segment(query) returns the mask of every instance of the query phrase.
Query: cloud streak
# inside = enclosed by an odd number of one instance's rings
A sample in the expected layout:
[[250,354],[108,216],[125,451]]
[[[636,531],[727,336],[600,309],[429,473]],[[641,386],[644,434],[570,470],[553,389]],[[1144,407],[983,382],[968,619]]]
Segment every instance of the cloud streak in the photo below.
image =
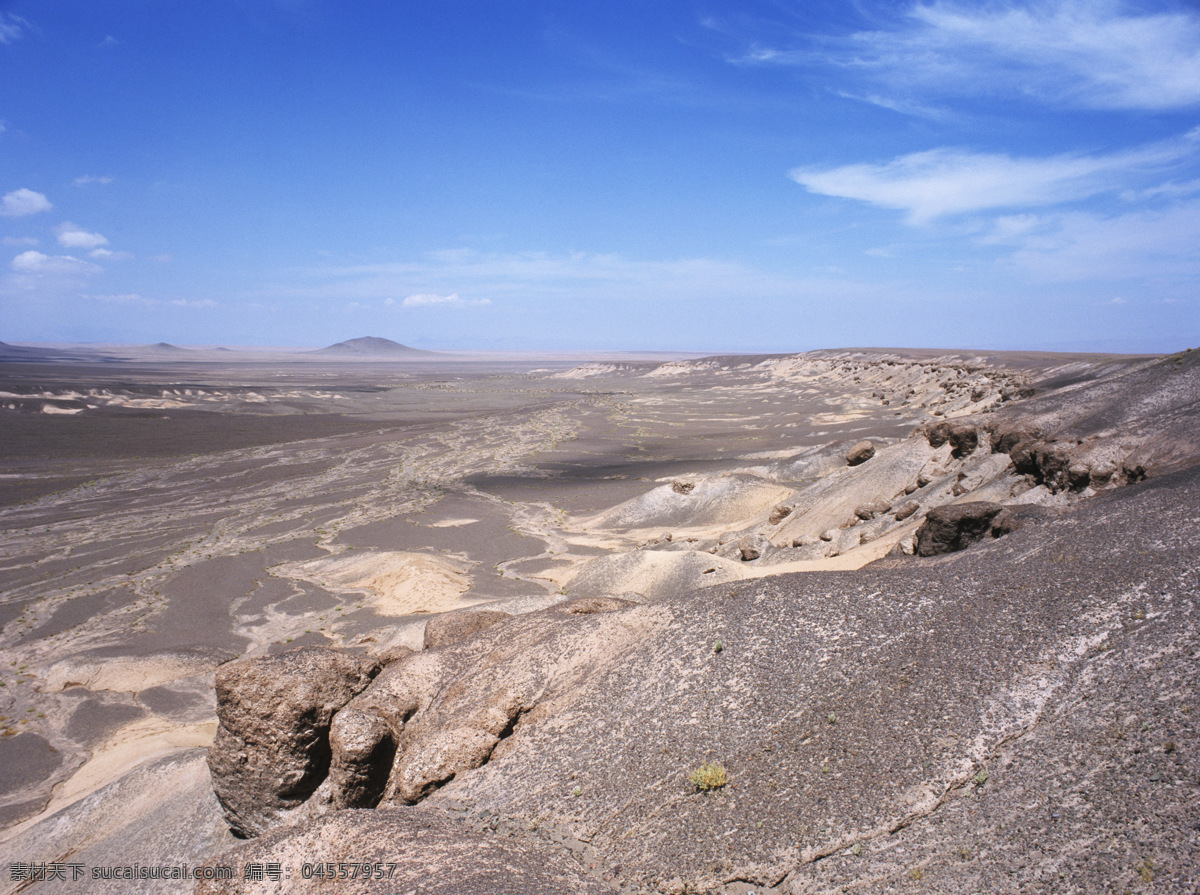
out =
[[1176,163],[1196,153],[1198,136],[1195,130],[1183,138],[1115,153],[1090,155],[1070,153],[1040,158],[1011,156],[1003,153],[980,153],[944,147],[901,156],[883,164],[852,164],[829,168],[795,168],[788,175],[812,193],[862,201],[876,206],[904,211],[909,224],[925,224],[945,216],[988,210],[1046,206],[1084,199],[1103,192],[1127,189],[1130,178]]
[[[1049,2],[970,3],[938,2],[914,4],[887,25],[839,37],[798,39],[794,46],[772,47],[757,43],[731,61],[744,65],[781,65],[815,69],[831,65],[844,76],[876,84],[889,94],[914,93],[929,96],[976,98],[983,95],[1028,98],[1070,107],[1117,110],[1180,110],[1200,105],[1200,13],[1183,6],[1161,11],[1142,11],[1120,0],[1053,0]],[[903,111],[925,107],[874,95],[868,101]]]
[[480,299],[464,300],[456,293],[445,295],[441,295],[433,293],[419,293],[407,296],[401,303],[402,307],[422,307],[445,306],[457,307],[476,306],[483,306],[491,304],[491,300],[486,298]]

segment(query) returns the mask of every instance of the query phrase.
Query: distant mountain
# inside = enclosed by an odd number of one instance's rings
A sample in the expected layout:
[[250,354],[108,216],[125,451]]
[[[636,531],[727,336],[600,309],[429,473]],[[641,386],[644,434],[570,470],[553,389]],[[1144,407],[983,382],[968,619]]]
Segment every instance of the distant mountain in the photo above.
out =
[[431,356],[434,352],[415,349],[385,338],[373,337],[361,337],[337,343],[312,353],[322,355],[367,358],[371,357],[384,358]]
[[160,341],[151,345],[142,346],[142,350],[158,352],[187,352],[188,350],[172,344]]

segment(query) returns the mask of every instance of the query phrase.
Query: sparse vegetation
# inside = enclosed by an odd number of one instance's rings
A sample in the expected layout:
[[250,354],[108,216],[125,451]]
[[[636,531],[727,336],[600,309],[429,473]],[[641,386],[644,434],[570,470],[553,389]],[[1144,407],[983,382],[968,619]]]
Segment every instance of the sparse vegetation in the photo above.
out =
[[721,764],[714,762],[706,762],[690,773],[689,780],[698,792],[706,792],[720,789],[728,784],[728,775],[726,770]]

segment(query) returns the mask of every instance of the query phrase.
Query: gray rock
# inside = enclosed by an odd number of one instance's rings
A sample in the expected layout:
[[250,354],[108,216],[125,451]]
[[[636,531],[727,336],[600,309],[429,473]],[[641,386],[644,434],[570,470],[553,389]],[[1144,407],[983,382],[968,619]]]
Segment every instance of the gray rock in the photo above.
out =
[[839,531],[838,529],[827,529],[820,533],[820,541],[831,542],[833,541],[838,537]]
[[751,561],[759,559],[767,549],[769,547],[769,543],[765,537],[761,535],[747,535],[739,541],[738,546],[742,561]]
[[916,554],[926,557],[962,550],[990,533],[992,521],[1004,509],[1000,504],[984,501],[945,505],[930,510],[917,534]]
[[511,614],[497,610],[475,609],[454,611],[431,617],[426,625],[424,636],[424,649],[434,649],[462,642],[498,623],[512,617]]
[[875,445],[866,439],[857,443],[847,452],[846,457],[847,464],[851,466],[856,466],[861,464],[872,458],[875,454]]
[[792,513],[793,508],[783,504],[775,506],[768,518],[768,523],[772,525],[778,524]]
[[672,490],[676,493],[684,495],[690,494],[696,486],[694,482],[690,482],[681,480],[676,480],[672,482]]
[[910,517],[919,510],[920,505],[916,500],[911,500],[906,502],[895,510],[894,517],[896,521],[902,521]]
[[329,727],[334,714],[365,688],[380,668],[375,661],[322,647],[304,647],[270,657],[240,660],[221,666],[216,674],[218,730],[207,759],[215,791],[231,829],[241,836],[256,836],[275,823],[282,813],[304,802],[325,778],[330,762]]
[[884,501],[872,501],[872,502],[860,505],[855,508],[855,515],[858,520],[868,521],[885,512],[889,509],[889,504]]

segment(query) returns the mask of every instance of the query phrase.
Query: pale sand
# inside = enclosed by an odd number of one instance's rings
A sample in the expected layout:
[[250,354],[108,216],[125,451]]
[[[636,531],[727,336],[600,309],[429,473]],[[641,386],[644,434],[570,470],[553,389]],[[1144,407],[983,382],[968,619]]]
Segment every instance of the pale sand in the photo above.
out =
[[75,686],[80,686],[92,691],[101,690],[119,691],[135,693],[161,684],[213,670],[222,660],[218,657],[176,654],[158,654],[139,657],[107,657],[73,656],[55,663],[48,670],[45,681],[46,690],[59,691]]
[[117,730],[105,743],[93,751],[91,757],[69,778],[55,788],[43,812],[5,831],[2,839],[9,839],[125,775],[135,768],[161,757],[187,749],[211,745],[217,729],[217,719],[180,726],[157,716],[138,720]]
[[360,590],[370,593],[372,609],[379,614],[392,617],[416,614],[445,612],[479,602],[462,599],[470,588],[472,563],[448,557],[406,552],[362,552],[354,551],[310,561],[285,564],[270,570],[277,576],[307,580],[334,591]]

